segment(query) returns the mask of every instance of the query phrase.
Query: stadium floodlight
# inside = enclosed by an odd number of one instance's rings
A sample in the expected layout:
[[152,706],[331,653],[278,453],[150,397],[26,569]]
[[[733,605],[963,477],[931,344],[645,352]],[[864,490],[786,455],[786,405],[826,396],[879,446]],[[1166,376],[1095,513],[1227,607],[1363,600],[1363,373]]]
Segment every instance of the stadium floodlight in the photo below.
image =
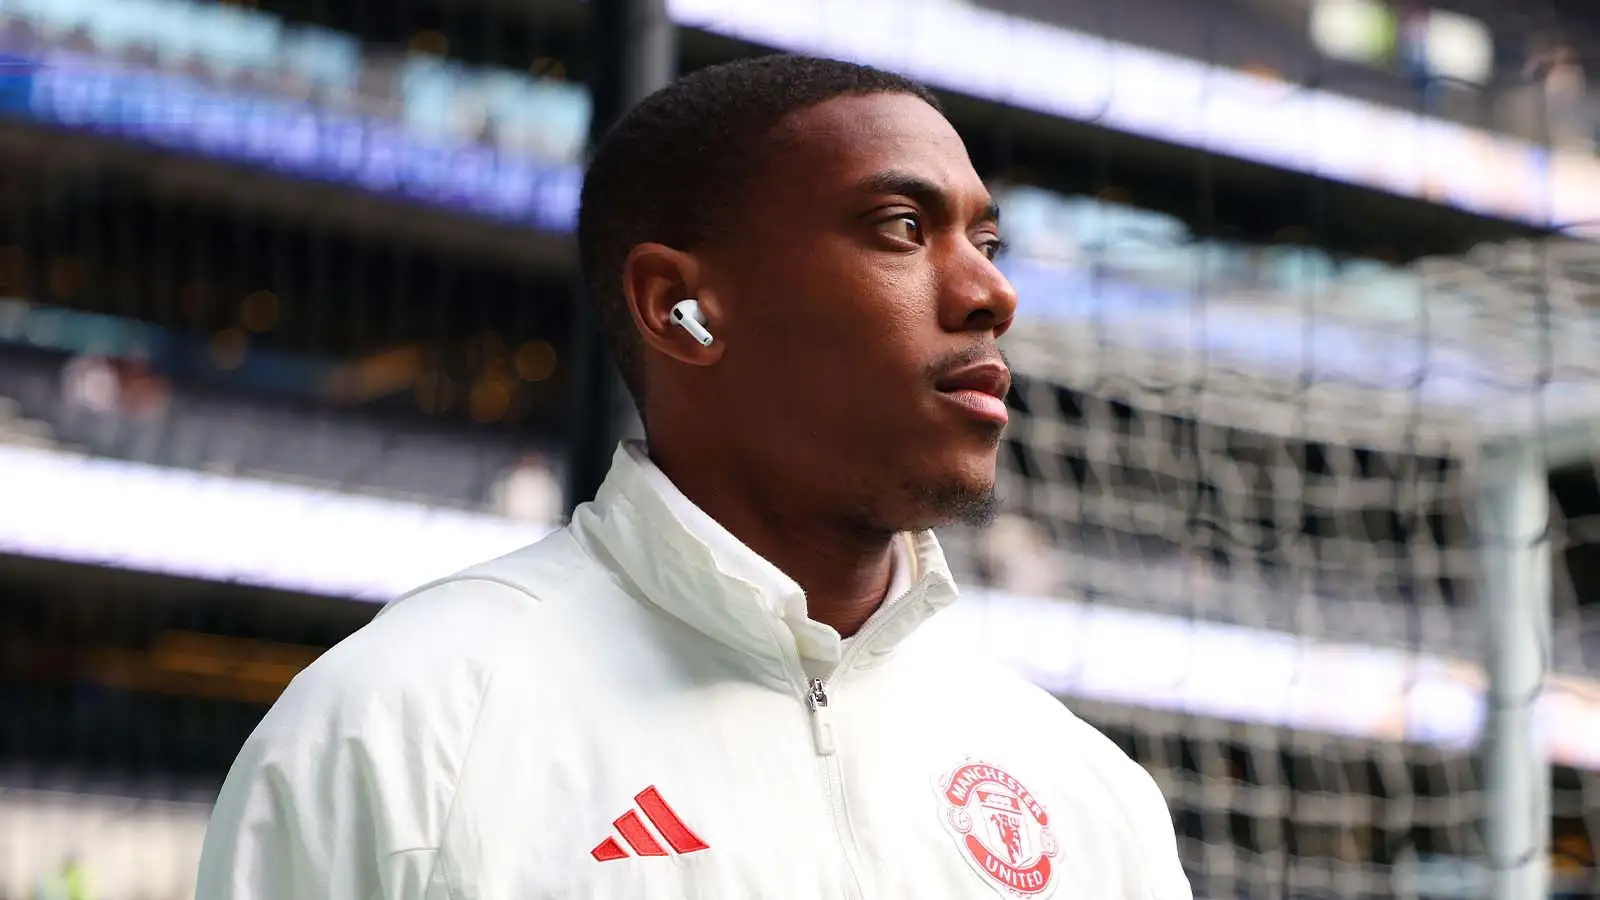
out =
[[[1199,282],[1190,302],[1053,304],[1051,320],[1020,324],[1006,339],[1023,409],[1007,435],[1015,452],[1006,490],[1013,507],[1068,549],[1059,593],[1078,602],[1149,608],[1278,629],[1302,639],[1307,656],[1328,637],[1461,653],[1481,634],[1488,716],[1481,791],[1451,794],[1455,806],[1412,806],[1406,825],[1456,834],[1461,856],[1477,855],[1491,871],[1495,897],[1544,897],[1551,807],[1547,749],[1535,712],[1552,663],[1552,554],[1582,535],[1551,522],[1549,473],[1600,458],[1600,315],[1590,310],[1600,247],[1578,240],[1487,245],[1460,259],[1425,259],[1383,285],[1357,278],[1329,281],[1297,298],[1274,292],[1211,293]],[[1260,800],[1259,821],[1281,821],[1293,778],[1277,769],[1288,738],[1257,730],[1231,740],[1248,748],[1249,780],[1228,769],[1163,772],[1170,798],[1211,822],[1185,856],[1233,896],[1253,895],[1252,889],[1315,888],[1388,896],[1426,873],[1425,860],[1338,859],[1282,861],[1292,839],[1241,841],[1224,822]],[[1344,832],[1384,827],[1375,802],[1363,810],[1330,807],[1295,824]],[[1210,727],[1145,713],[1106,712],[1134,731],[1188,739]],[[1190,667],[1174,677],[1173,691],[1213,674]],[[1473,846],[1479,821],[1487,827],[1484,846]]]
[[1320,52],[1331,59],[1370,65],[1382,65],[1390,59],[1395,46],[1396,18],[1391,10],[1376,0],[1316,0],[1311,8],[1309,33],[1313,43]]

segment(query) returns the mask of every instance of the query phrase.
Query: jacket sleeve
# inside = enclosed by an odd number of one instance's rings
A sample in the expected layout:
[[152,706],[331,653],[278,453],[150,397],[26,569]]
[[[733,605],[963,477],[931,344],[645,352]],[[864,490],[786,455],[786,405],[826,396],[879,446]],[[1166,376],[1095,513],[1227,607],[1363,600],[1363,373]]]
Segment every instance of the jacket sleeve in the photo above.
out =
[[1193,900],[1193,891],[1179,855],[1175,828],[1169,807],[1154,777],[1101,732],[1072,715],[1071,721],[1078,737],[1090,750],[1091,758],[1116,795],[1132,844],[1128,863],[1142,884],[1141,900]]
[[1147,866],[1146,875],[1151,900],[1193,900],[1192,887],[1181,864],[1173,822],[1169,808],[1156,782],[1141,766],[1129,760],[1127,764],[1134,770],[1135,783],[1129,797],[1130,814],[1142,842]]
[[251,741],[236,760],[219,795],[203,845],[195,897],[201,900],[441,900],[448,896],[441,886],[431,887],[433,849],[424,847],[395,852],[380,846],[385,803],[366,788],[367,776],[353,753],[323,746],[318,753],[285,760],[272,741]]
[[[195,900],[443,900],[450,895],[434,862],[487,684],[487,676],[459,653],[459,643],[426,622],[409,625],[405,609],[384,616],[328,652],[293,681],[243,747],[223,784],[204,840]],[[447,603],[461,588],[438,588]]]

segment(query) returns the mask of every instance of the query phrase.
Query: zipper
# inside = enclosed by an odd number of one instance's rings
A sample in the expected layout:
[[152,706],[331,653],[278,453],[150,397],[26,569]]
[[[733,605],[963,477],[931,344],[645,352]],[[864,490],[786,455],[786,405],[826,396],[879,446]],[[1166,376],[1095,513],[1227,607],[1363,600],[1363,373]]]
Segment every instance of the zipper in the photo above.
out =
[[850,895],[851,900],[863,900],[865,893],[860,872],[860,865],[843,800],[843,779],[838,763],[829,712],[830,699],[825,680],[818,678],[807,678],[797,649],[789,641],[785,646],[785,652],[806,708],[826,803],[834,820],[834,827],[852,889]]
[[900,599],[900,605],[861,631],[840,659],[834,671],[833,679],[807,678],[797,650],[790,641],[786,643],[787,654],[808,713],[814,747],[823,775],[826,796],[834,818],[835,827],[854,889],[853,894],[857,899],[865,897],[856,842],[845,805],[842,768],[837,757],[837,741],[834,733],[831,709],[830,682],[849,671],[858,655],[871,645],[873,639],[886,625],[895,621],[915,605],[926,585],[920,583]]
[[810,715],[814,744],[817,754],[821,756],[831,756],[835,752],[828,710],[829,701],[824,680],[819,678],[812,678],[807,696],[807,705]]
[[[797,651],[790,646],[788,655],[810,715],[815,750],[819,756],[832,756],[836,751],[829,711],[830,700],[828,680],[806,677]],[[920,583],[903,595],[897,606],[883,617],[868,624],[856,637],[837,663],[833,677],[838,678],[851,669],[857,656],[870,646],[876,635],[911,609],[926,588],[926,584]]]

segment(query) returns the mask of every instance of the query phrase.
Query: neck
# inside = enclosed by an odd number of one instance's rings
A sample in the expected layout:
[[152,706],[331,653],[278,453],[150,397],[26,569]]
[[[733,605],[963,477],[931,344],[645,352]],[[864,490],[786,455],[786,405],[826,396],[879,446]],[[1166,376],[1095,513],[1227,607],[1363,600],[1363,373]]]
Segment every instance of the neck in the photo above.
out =
[[893,533],[866,533],[777,501],[753,479],[745,479],[730,469],[695,464],[698,454],[681,457],[670,448],[651,443],[650,457],[680,492],[745,545],[789,576],[805,591],[809,618],[834,628],[841,636],[852,637],[883,602],[894,574]]

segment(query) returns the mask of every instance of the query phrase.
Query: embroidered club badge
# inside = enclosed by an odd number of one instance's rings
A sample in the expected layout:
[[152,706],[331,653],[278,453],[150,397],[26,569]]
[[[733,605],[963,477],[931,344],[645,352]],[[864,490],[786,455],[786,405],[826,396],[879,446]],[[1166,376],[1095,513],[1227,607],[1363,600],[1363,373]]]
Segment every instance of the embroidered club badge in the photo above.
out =
[[939,780],[938,787],[944,825],[954,837],[964,858],[1003,895],[1040,900],[1050,895],[1059,880],[1054,864],[1059,848],[1049,826],[1048,815],[1040,803],[1016,778],[997,766],[981,762],[967,762]]

